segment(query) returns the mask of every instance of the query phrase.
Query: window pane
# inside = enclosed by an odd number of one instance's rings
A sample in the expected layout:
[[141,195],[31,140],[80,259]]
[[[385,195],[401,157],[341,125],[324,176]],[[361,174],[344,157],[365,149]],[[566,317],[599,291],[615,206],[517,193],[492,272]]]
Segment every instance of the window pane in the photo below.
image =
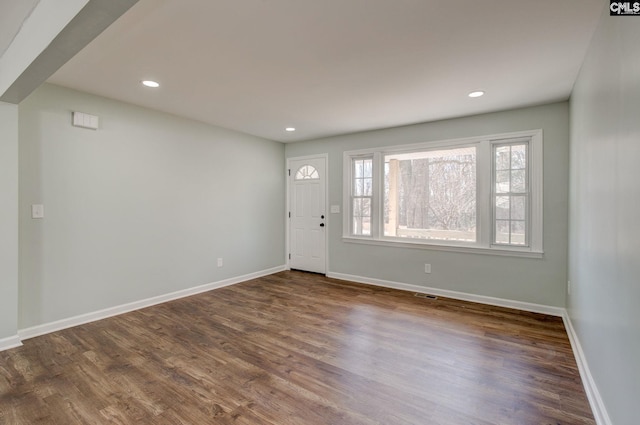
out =
[[361,201],[362,214],[360,214],[364,217],[367,217],[371,215],[371,199],[367,198],[362,198]]
[[525,245],[525,221],[511,221],[511,245]]
[[510,219],[510,198],[507,196],[496,196],[495,214],[497,219]]
[[[526,196],[515,196],[511,198],[511,220],[526,220]],[[503,218],[498,216],[497,216],[497,218]]]
[[515,170],[511,172],[511,192],[516,193],[524,193],[526,190],[526,170]]
[[496,148],[495,164],[496,170],[510,170],[510,146],[502,146]]
[[509,244],[510,222],[507,220],[496,220],[496,229],[495,242],[499,244]]
[[363,180],[363,195],[368,196],[372,196],[372,179],[370,178],[368,178]]
[[354,169],[354,178],[372,178],[373,174],[373,159],[353,159]]
[[352,233],[355,235],[371,235],[371,198],[353,198],[352,212],[353,220],[353,224]]
[[362,217],[362,235],[371,235],[371,218],[369,217]]
[[353,231],[352,229],[354,235],[362,235],[362,227],[363,229],[362,220],[362,198],[357,198],[353,200]]
[[511,145],[511,169],[525,169],[527,164],[526,153],[526,145]]
[[360,198],[357,198],[353,199],[353,216],[356,217],[361,217],[362,215],[362,199]]
[[354,177],[357,178],[362,178],[364,173],[363,168],[364,168],[363,161],[364,160],[354,160]]
[[372,160],[368,159],[370,160],[364,160],[363,171],[363,176],[371,178],[373,174],[372,173]]
[[506,193],[510,192],[510,178],[511,172],[507,170],[508,171],[496,171],[496,193]]
[[357,216],[353,216],[353,234],[356,235],[362,235],[362,217]]
[[361,179],[356,179],[354,182],[354,196],[360,196],[364,195],[364,181]]
[[393,224],[385,227],[384,236],[392,236],[421,239],[464,241],[476,242],[476,147],[463,147],[457,148],[385,155],[385,193],[384,206],[386,222]]

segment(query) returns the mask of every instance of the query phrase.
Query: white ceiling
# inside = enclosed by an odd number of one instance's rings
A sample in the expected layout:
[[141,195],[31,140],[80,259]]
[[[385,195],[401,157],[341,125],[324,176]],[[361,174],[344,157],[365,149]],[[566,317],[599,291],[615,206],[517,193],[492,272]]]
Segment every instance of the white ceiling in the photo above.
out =
[[2,56],[20,29],[25,20],[33,10],[39,1],[40,0],[0,0],[0,57]]
[[[599,0],[176,0],[141,0],[50,78],[49,82],[167,112],[278,141],[289,142],[566,100],[569,96],[593,32],[605,5]],[[138,84],[142,79],[155,79],[163,85],[158,89],[147,89]],[[466,96],[472,90],[486,90],[486,96],[472,100]],[[287,125],[298,129],[294,134],[283,131]]]

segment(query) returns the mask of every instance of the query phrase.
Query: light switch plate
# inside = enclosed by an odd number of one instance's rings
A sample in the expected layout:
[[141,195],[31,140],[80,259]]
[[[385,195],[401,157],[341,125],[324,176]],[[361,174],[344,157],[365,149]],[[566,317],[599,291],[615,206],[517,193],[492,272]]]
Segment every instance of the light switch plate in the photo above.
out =
[[44,217],[44,206],[41,204],[33,204],[32,207],[32,218],[37,219],[45,218]]

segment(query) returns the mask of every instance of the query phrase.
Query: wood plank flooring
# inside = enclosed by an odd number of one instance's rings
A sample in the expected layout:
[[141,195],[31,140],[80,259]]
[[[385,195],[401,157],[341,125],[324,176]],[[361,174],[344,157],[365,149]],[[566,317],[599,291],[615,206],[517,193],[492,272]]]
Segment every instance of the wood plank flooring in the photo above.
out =
[[249,424],[253,425],[376,424],[475,424],[542,424],[546,425],[595,424],[581,382],[565,329],[560,318],[446,299],[432,300],[414,297],[412,293],[343,282],[310,273],[284,272],[108,319],[27,340],[24,346],[0,353],[0,424]]

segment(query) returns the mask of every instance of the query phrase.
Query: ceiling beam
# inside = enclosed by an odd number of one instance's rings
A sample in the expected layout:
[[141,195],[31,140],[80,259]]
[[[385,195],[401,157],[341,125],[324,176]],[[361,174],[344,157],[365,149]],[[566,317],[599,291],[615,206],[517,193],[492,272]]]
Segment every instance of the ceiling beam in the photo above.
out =
[[63,65],[134,5],[139,0],[75,0],[71,2],[40,2],[0,60],[0,101],[18,104],[44,82]]

